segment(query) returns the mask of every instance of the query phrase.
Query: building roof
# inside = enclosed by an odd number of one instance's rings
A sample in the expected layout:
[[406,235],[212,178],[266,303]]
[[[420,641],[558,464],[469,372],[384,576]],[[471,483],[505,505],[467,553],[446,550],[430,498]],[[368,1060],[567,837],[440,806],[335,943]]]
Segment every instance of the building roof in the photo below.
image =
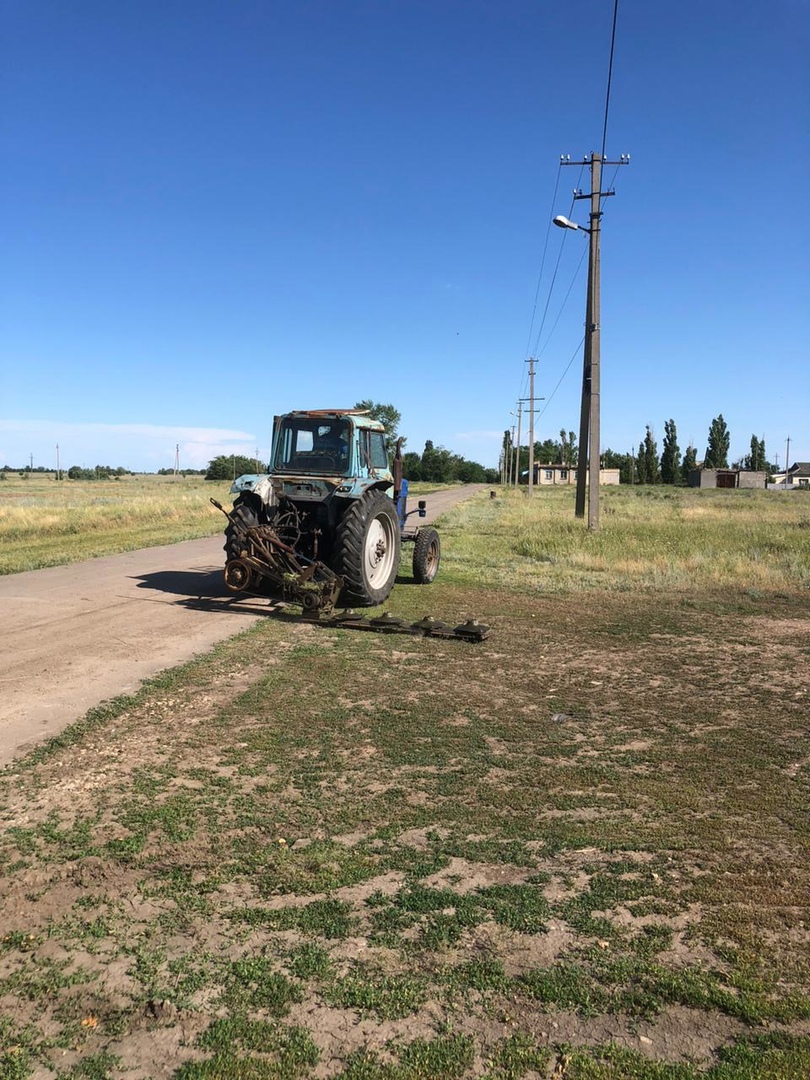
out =
[[791,476],[810,477],[810,462],[795,462],[788,471]]

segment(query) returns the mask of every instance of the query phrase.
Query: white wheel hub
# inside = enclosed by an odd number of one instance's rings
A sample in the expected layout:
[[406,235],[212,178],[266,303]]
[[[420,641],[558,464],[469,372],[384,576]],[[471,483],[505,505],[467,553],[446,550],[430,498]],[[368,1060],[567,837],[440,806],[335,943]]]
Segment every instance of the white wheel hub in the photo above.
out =
[[378,517],[371,522],[366,536],[364,556],[365,572],[367,580],[372,587],[376,587],[379,582],[387,581],[392,567],[393,559],[396,548],[392,531],[392,524],[387,517]]

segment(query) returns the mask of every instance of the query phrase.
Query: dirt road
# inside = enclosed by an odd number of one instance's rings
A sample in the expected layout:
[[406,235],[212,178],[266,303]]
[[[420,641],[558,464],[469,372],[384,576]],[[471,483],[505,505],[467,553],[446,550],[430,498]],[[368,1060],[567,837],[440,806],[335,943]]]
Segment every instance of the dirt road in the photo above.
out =
[[[268,600],[228,594],[222,583],[222,535],[206,539],[141,550],[60,567],[0,577],[0,766],[60,730],[105,699],[135,691],[143,680],[211,648],[216,643],[248,627],[267,612]],[[452,506],[487,488],[483,485],[468,485],[429,496],[427,524]]]

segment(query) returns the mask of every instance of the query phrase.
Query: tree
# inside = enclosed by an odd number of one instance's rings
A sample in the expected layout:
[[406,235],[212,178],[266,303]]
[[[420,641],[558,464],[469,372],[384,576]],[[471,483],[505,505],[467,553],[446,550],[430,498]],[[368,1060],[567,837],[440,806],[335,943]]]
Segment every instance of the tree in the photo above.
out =
[[421,460],[422,480],[443,483],[450,483],[455,477],[455,472],[453,456],[445,447],[435,447],[433,441],[427,439]]
[[464,483],[487,483],[487,470],[479,463],[460,458],[457,463],[455,471],[455,478]]
[[410,481],[416,482],[423,479],[422,472],[421,456],[417,453],[413,452],[408,452],[403,455],[403,476]]
[[535,442],[534,459],[537,464],[544,465],[557,463],[560,459],[559,443],[549,438],[541,442]]
[[715,469],[721,469],[728,468],[728,454],[730,443],[730,434],[722,415],[720,413],[711,423],[708,435],[708,444],[703,464],[704,468]]
[[[369,398],[355,403],[354,408],[365,411],[374,419],[382,423],[386,430],[386,446],[389,456],[393,456],[395,451],[401,417],[400,412],[391,404],[376,403]],[[403,438],[403,445],[407,441]]]
[[576,437],[574,432],[570,431],[566,434],[565,429],[560,429],[559,460],[564,466],[570,466],[576,459],[577,454]]
[[255,459],[240,455],[220,455],[210,461],[205,477],[206,480],[232,480],[236,477],[246,474],[252,474],[256,472],[257,463]]
[[666,484],[676,484],[680,475],[679,469],[681,455],[677,440],[676,426],[674,420],[665,421],[664,429],[665,433],[663,444],[663,450],[660,463],[661,481]]
[[637,458],[637,468],[639,483],[646,484],[655,484],[660,482],[660,478],[657,447],[651,427],[647,425],[644,440],[640,443]]
[[767,471],[767,464],[764,438],[761,440],[752,434],[750,445],[750,452],[743,460],[743,468],[747,470],[756,471]]
[[697,469],[697,463],[696,448],[690,442],[682,462],[680,471],[682,480],[685,484],[689,484],[689,477],[691,472]]
[[620,483],[625,484],[633,484],[635,481],[635,457],[630,453],[622,453],[616,452],[608,448],[602,453],[601,457],[602,467],[605,469],[619,469],[620,473]]
[[503,437],[500,458],[500,473],[502,482],[506,482],[506,479],[509,474],[512,460],[513,448],[513,441],[512,434],[507,428],[504,432]]

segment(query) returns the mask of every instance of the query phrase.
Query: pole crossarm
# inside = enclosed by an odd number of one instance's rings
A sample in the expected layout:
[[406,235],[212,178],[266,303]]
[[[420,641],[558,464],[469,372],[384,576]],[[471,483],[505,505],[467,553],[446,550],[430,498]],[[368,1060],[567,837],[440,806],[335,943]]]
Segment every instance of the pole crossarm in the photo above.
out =
[[[599,192],[595,193],[596,197],[603,198],[615,196],[615,189],[607,192]],[[592,197],[590,193],[583,193],[581,192],[573,196],[575,200],[589,199]]]
[[[591,162],[594,156],[598,158],[599,154],[595,154],[590,157],[586,157],[581,161],[570,161],[566,160],[560,162],[562,166],[575,166],[580,167],[583,163],[587,164]],[[613,161],[606,159],[601,160],[603,165],[615,165],[617,166],[630,164],[630,155],[622,155],[621,159],[617,161]]]

